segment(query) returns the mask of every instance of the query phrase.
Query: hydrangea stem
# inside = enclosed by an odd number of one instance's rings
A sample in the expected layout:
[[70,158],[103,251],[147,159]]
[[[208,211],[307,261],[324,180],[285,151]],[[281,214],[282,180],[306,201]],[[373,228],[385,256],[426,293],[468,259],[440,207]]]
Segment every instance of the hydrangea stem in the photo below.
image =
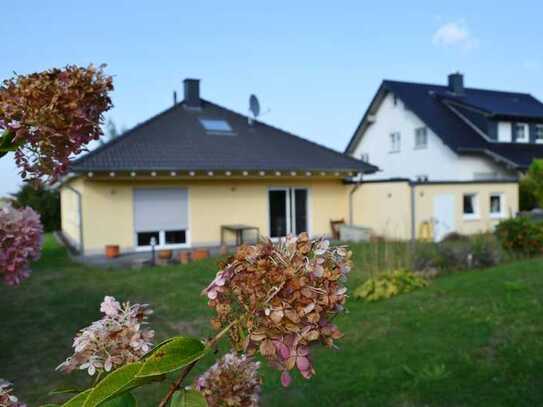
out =
[[[166,407],[168,402],[170,401],[176,391],[180,389],[181,385],[192,369],[201,359],[198,359],[185,367],[182,371],[179,377],[170,387],[168,392],[164,398],[160,401],[159,407]],[[211,348],[216,345],[219,340],[227,333],[234,324],[238,322],[236,319],[229,324],[206,344],[206,348]]]

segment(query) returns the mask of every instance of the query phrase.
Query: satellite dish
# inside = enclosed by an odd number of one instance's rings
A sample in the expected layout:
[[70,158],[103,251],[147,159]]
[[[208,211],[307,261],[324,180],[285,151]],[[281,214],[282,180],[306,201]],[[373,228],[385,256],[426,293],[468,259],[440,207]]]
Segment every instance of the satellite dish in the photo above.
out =
[[251,94],[249,100],[249,109],[252,113],[255,119],[256,118],[260,115],[260,104],[257,97],[253,94]]

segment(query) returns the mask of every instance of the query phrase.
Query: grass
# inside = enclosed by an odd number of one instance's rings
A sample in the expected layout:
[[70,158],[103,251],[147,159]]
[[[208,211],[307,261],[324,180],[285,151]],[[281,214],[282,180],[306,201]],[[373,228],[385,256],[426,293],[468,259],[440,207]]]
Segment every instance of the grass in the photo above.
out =
[[[314,359],[317,375],[308,382],[298,377],[287,391],[280,387],[277,372],[264,368],[263,405],[284,407],[305,405],[338,406],[456,407],[461,406],[543,406],[543,259],[516,262],[486,270],[450,274],[438,279],[429,287],[382,302],[368,303],[348,300],[348,313],[339,317],[336,321],[345,334],[339,351],[316,350]],[[17,395],[31,406],[51,400],[46,393],[62,384],[85,384],[87,378],[82,371],[65,377],[53,370],[70,353],[72,336],[81,327],[98,318],[98,305],[105,294],[132,301],[150,303],[156,311],[151,323],[161,338],[176,334],[210,335],[208,320],[210,313],[200,292],[216,272],[216,258],[181,266],[136,270],[107,270],[84,267],[71,262],[63,249],[48,236],[42,259],[34,265],[35,274],[19,288],[0,287],[0,308],[2,315],[0,330],[0,377],[15,382]],[[355,269],[348,287],[353,289],[368,276],[362,269],[379,268],[378,260],[372,264],[372,257],[383,257],[368,245],[353,245]],[[167,383],[161,383],[139,392],[142,407],[156,405],[157,396],[164,394]]]

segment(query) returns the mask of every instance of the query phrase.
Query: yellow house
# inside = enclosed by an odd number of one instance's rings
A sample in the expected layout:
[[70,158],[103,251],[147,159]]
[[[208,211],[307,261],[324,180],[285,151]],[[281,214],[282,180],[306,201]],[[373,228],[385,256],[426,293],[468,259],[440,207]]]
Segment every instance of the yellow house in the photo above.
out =
[[376,167],[234,112],[200,98],[199,81],[187,78],[184,82],[184,100],[71,164],[72,176],[61,185],[62,229],[64,237],[84,254],[103,254],[105,245],[119,245],[121,252],[149,250],[153,243],[160,248],[182,249],[191,247],[212,246],[261,235],[276,237],[305,231],[314,236],[331,234],[330,221],[344,219],[348,216],[349,192],[354,187],[343,182],[348,178],[375,171]]

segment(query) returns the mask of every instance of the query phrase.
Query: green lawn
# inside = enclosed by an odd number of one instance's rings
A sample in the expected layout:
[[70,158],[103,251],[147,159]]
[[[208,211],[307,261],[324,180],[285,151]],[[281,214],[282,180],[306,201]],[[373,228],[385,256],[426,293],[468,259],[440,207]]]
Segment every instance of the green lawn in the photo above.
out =
[[[345,334],[340,351],[315,351],[316,376],[307,382],[298,377],[287,391],[278,386],[278,372],[264,369],[263,405],[272,406],[440,406],[543,406],[543,259],[513,263],[493,269],[452,274],[439,278],[430,287],[386,301],[370,304],[349,300],[348,313],[338,318],[337,323]],[[63,250],[48,236],[42,260],[35,264],[32,277],[19,288],[0,287],[0,377],[15,382],[17,394],[32,407],[48,400],[47,392],[62,383],[83,383],[87,376],[80,372],[65,377],[53,370],[70,353],[72,337],[77,330],[99,317],[98,306],[104,295],[113,295],[120,299],[151,304],[155,311],[151,321],[160,338],[176,334],[206,335],[211,333],[207,320],[210,313],[200,292],[216,271],[214,259],[182,266],[153,269],[110,271],[79,266],[71,262]],[[360,268],[373,253],[366,245],[353,246],[356,268],[348,285],[351,290],[366,277]],[[139,394],[142,406],[152,406],[167,384],[157,384]]]

